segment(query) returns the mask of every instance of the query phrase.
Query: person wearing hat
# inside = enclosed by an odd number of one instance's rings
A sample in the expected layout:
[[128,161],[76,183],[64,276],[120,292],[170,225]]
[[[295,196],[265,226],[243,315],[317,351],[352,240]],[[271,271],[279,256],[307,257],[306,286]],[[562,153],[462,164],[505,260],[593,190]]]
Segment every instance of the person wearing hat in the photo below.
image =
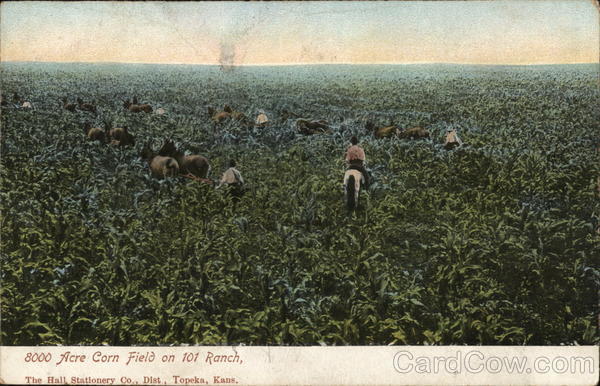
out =
[[368,173],[365,167],[365,163],[366,159],[364,150],[358,145],[358,139],[355,135],[350,139],[351,145],[346,152],[345,160],[348,166],[348,169],[352,169],[360,171],[364,178],[365,187],[369,187],[370,179]]
[[259,110],[259,113],[256,119],[255,124],[256,127],[260,127],[261,128],[267,126],[269,122],[268,118],[264,110]]
[[235,160],[231,159],[228,164],[229,168],[224,172],[220,181],[217,187],[217,189],[223,186],[227,186],[234,197],[239,198],[244,192],[244,180],[240,172],[236,168],[236,164]]

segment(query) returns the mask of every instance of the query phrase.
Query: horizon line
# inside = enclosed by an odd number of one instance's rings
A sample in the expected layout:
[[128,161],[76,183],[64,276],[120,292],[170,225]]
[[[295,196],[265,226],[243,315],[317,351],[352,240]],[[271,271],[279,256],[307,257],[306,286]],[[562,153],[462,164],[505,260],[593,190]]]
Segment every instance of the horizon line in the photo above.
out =
[[311,62],[289,63],[256,63],[234,64],[208,63],[191,63],[173,62],[169,63],[159,62],[139,62],[117,61],[41,61],[19,60],[4,60],[0,59],[0,65],[6,63],[14,63],[69,64],[122,64],[145,65],[155,65],[196,66],[209,66],[230,68],[243,67],[248,67],[301,66],[336,65],[460,65],[483,66],[535,66],[558,65],[600,65],[600,62],[567,62],[559,63],[555,62],[551,63],[485,63],[463,62],[429,62],[425,61],[413,62]]

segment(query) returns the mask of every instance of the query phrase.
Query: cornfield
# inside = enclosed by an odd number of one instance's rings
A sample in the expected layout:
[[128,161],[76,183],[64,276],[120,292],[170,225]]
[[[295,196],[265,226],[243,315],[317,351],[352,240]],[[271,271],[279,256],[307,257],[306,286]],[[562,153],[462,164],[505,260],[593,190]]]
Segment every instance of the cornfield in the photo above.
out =
[[[448,345],[452,344],[521,345],[597,344],[600,279],[598,178],[599,174],[600,96],[597,65],[533,66],[516,67],[428,65],[241,67],[225,72],[214,66],[2,63],[1,94],[8,99],[15,91],[32,103],[33,109],[1,108],[1,345],[142,345],[173,344],[232,345]],[[229,159],[235,159],[249,189],[237,203],[221,190],[186,178],[153,179],[139,153],[145,143],[156,149],[169,137],[180,149],[209,158],[214,180],[225,170]],[[359,136],[374,183],[361,193],[358,210],[348,213],[343,202],[344,152],[352,135]],[[88,141],[82,129],[85,120],[98,126],[105,120],[128,128],[137,140],[134,147],[124,148]],[[263,109],[272,124],[262,129],[230,122],[214,126],[206,109],[227,104],[253,118]],[[430,130],[430,140],[375,139],[364,127],[368,120],[382,127],[390,122],[402,127],[422,126]],[[293,119],[279,119],[284,109],[305,117],[330,121],[331,133],[308,136],[297,134]],[[122,108],[123,100],[134,96],[166,114],[133,114]],[[61,97],[94,101],[99,114],[62,109]],[[456,127],[465,145],[451,152],[443,149],[444,132]]]

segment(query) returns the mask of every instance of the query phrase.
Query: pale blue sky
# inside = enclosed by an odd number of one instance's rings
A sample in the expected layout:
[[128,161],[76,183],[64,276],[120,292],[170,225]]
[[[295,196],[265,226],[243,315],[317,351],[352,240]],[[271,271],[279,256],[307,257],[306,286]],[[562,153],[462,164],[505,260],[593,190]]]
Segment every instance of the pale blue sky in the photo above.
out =
[[103,61],[120,62],[232,64],[343,63],[413,63],[428,62],[513,64],[598,62],[600,39],[598,10],[592,0],[500,0],[496,1],[360,2],[233,2],[220,3],[164,2],[2,2],[0,6],[0,58],[5,61]]

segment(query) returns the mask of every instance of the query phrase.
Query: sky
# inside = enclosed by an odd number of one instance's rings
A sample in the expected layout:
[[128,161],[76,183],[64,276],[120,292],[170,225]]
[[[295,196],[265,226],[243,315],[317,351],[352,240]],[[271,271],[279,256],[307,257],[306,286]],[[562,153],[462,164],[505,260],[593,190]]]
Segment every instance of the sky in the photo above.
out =
[[0,2],[0,61],[171,63],[239,65],[325,63],[435,63],[524,64],[593,63],[599,62],[600,33],[599,11],[592,0],[498,0],[494,1],[286,2]]

